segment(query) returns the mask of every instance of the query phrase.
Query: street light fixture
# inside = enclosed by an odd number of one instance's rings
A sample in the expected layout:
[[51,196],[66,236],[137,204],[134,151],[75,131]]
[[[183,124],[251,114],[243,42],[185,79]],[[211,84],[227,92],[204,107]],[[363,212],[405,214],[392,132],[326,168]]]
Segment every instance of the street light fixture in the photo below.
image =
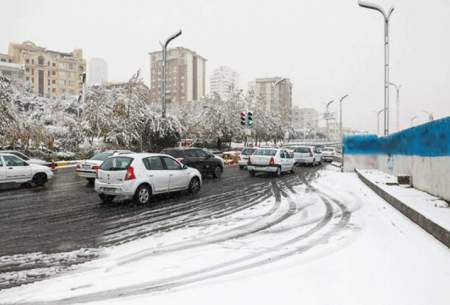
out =
[[388,82],[389,85],[393,86],[396,90],[396,130],[399,131],[400,131],[400,122],[399,124],[400,118],[400,102],[399,97],[401,85],[398,85],[392,82]]
[[166,67],[167,61],[166,59],[167,47],[170,42],[182,34],[182,30],[180,29],[179,31],[172,35],[168,37],[162,46],[163,48],[163,76],[162,97],[162,117],[165,118],[166,116]]
[[430,122],[434,120],[434,117],[432,113],[428,111],[424,110],[421,111],[425,113],[428,115],[428,118]]
[[348,97],[348,94],[347,94],[343,96],[342,96],[339,101],[340,120],[340,127],[339,125],[340,131],[340,137],[342,141],[343,133],[343,128],[342,111],[342,103],[344,99]]
[[385,109],[384,108],[380,110],[377,113],[377,135],[381,134],[380,133],[380,114],[384,112]]
[[326,122],[327,136],[329,139],[329,118],[330,120],[329,115],[329,106],[336,100],[333,100],[329,101],[326,105],[326,109],[325,118]]
[[385,77],[384,86],[384,136],[389,134],[389,75],[389,23],[390,17],[393,11],[394,11],[394,7],[391,7],[387,13],[385,11],[382,7],[376,4],[371,3],[359,0],[358,5],[364,8],[375,10],[382,14],[384,18],[384,79]]

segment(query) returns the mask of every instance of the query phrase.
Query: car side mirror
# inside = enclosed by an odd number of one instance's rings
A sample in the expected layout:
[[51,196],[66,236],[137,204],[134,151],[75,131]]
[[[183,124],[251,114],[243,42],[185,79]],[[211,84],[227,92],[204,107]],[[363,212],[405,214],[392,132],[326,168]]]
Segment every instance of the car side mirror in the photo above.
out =
[[183,170],[188,169],[188,166],[184,164],[183,164],[182,168]]

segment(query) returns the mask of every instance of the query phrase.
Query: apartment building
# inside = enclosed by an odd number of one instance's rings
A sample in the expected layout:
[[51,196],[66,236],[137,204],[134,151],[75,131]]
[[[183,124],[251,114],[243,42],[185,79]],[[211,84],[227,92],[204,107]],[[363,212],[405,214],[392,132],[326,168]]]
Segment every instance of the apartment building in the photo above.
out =
[[[208,60],[193,51],[183,47],[179,47],[167,50],[166,57],[166,100],[169,108],[173,105],[181,105],[195,101],[205,96],[206,81],[205,76],[206,62]],[[150,52],[150,57],[151,63],[150,67],[151,77],[150,85],[151,93],[151,100],[154,102],[160,102],[162,93],[162,80],[163,56],[162,51]]]
[[288,78],[276,77],[270,78],[257,78],[255,82],[251,86],[255,93],[256,100],[256,104],[259,109],[263,109],[267,112],[271,113],[279,113],[286,126],[289,125],[291,116],[292,104],[292,88],[293,86],[291,82]]
[[25,70],[24,73],[25,80],[31,83],[33,92],[37,95],[47,97],[59,97],[67,95],[78,95],[82,88],[82,76],[86,69],[86,63],[81,49],[76,49],[72,52],[67,53],[51,50],[38,46],[31,41],[27,41],[19,44],[15,43],[10,43],[7,56],[0,56],[0,61],[5,61],[16,64],[23,65]]
[[209,80],[209,85],[210,87],[209,92],[212,96],[212,94],[216,94],[220,96],[224,100],[228,99],[231,93],[239,87],[239,74],[232,69],[226,66],[220,66],[215,68],[211,74]]

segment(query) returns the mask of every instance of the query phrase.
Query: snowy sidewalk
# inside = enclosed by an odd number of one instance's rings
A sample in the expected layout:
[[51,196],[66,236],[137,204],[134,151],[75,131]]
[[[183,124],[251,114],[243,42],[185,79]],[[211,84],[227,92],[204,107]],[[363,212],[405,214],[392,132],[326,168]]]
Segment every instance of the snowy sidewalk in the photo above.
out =
[[361,180],[366,184],[380,196],[422,228],[450,248],[450,208],[446,202],[434,196],[406,185],[398,185],[396,177],[377,170],[369,169],[371,170],[356,170],[357,173]]

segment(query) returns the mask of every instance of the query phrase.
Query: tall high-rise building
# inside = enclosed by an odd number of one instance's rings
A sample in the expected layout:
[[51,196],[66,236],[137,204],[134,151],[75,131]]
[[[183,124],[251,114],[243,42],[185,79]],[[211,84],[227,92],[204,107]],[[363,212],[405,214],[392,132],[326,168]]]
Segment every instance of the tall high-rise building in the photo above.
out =
[[210,88],[209,93],[212,94],[218,94],[223,100],[227,99],[232,92],[239,87],[239,75],[237,72],[226,66],[219,66],[213,70],[210,76],[209,83]]
[[[186,48],[180,47],[167,50],[166,57],[166,100],[168,106],[175,104],[180,105],[197,100],[205,96],[205,92],[206,78],[205,80],[206,59],[195,52]],[[151,100],[154,102],[160,102],[162,93],[162,74],[163,56],[162,51],[156,51],[150,53],[151,66],[150,64],[151,80],[150,86],[151,92]]]
[[89,61],[88,68],[88,83],[90,86],[95,85],[102,85],[108,82],[108,68],[107,63],[104,59],[100,58],[93,58]]
[[288,125],[290,121],[290,117],[292,106],[292,84],[289,79],[280,77],[275,77],[271,78],[257,78],[254,84],[254,89],[257,105],[258,108],[263,109],[267,112],[272,113],[279,113],[284,123]]
[[68,53],[50,50],[38,46],[29,40],[21,44],[10,43],[8,51],[8,60],[12,63],[24,65],[25,71],[25,80],[31,83],[33,92],[39,96],[52,97],[58,97],[66,94],[71,95],[78,95],[82,87],[82,76],[86,69],[86,63],[83,58],[81,49],[76,49],[72,52]]

